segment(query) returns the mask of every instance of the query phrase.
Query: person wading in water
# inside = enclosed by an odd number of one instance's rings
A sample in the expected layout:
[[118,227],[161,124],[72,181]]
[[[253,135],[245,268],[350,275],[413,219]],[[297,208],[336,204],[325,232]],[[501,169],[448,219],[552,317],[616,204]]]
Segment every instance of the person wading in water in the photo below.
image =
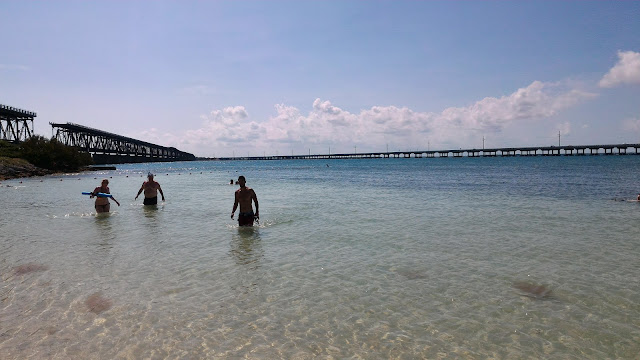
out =
[[[236,190],[235,195],[235,201],[231,215],[231,219],[234,219],[234,214],[239,204],[240,210],[238,217],[239,226],[253,226],[254,218],[259,220],[259,205],[255,190],[245,186],[246,181],[244,176],[239,176],[238,183],[240,185],[240,189]],[[255,215],[252,206],[252,200],[255,204]]]
[[144,205],[157,205],[157,192],[159,191],[162,197],[162,201],[166,201],[163,192],[159,183],[154,180],[154,176],[152,173],[148,173],[148,180],[143,183],[135,198],[137,200],[138,196],[144,191]]

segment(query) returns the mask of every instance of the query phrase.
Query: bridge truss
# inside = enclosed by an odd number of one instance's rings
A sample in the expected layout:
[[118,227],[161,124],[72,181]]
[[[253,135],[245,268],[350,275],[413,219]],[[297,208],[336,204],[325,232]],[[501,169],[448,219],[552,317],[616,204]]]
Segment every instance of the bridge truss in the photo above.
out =
[[[166,147],[154,144],[96,129],[72,123],[60,124],[50,123],[55,138],[63,144],[77,147],[92,154],[95,162],[99,158],[101,163],[123,163],[142,162],[165,161],[186,161],[195,160],[195,156],[172,147]],[[104,159],[111,159],[108,161],[102,161]]]
[[31,137],[33,134],[33,124],[34,118],[38,115],[34,112],[25,110],[5,105],[0,104],[0,140],[5,140],[16,143],[24,141]]

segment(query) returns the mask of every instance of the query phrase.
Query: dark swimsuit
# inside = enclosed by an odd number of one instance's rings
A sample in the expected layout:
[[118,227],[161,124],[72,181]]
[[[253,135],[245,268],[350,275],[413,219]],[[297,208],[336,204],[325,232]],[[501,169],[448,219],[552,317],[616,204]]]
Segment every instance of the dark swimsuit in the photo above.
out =
[[107,212],[111,211],[110,210],[110,205],[108,202],[107,204],[101,205],[95,205],[95,208],[98,213]]
[[248,212],[246,213],[240,212],[238,216],[239,227],[240,226],[253,226],[254,218],[254,213],[252,212]]
[[[107,203],[102,205],[95,204],[94,206],[96,210],[96,212],[100,213],[105,212],[109,212],[110,210],[110,204],[107,198]],[[109,194],[109,189],[103,190],[103,188],[101,187],[97,187],[94,191],[94,192],[92,196],[96,196],[97,193],[101,192]],[[96,201],[98,200],[96,197]],[[100,189],[99,191],[97,190]]]
[[146,198],[145,196],[143,203],[145,205],[156,205],[157,203],[157,196],[150,198]]

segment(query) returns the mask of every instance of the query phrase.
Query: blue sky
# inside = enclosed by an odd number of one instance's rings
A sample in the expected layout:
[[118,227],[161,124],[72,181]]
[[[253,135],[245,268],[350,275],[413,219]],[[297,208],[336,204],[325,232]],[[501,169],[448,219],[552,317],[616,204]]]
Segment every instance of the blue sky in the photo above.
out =
[[35,132],[51,137],[50,123],[72,122],[187,151],[203,156],[257,155],[397,150],[438,149],[481,147],[485,137],[485,147],[554,145],[560,131],[562,144],[640,143],[640,2],[572,1],[163,1],[0,1],[0,103],[36,111]]

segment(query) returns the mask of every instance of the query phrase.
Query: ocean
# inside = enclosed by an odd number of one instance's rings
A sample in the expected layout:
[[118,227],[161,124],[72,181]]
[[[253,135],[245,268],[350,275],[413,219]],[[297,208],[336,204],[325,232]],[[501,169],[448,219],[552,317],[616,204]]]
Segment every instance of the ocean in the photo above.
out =
[[[640,347],[640,202],[634,201],[640,191],[640,156],[596,156],[248,161],[210,161],[116,165],[118,169],[0,181],[0,359],[10,359],[484,359],[638,359]],[[260,223],[251,228],[240,228],[230,217],[237,185],[228,184],[242,174],[259,197]],[[167,200],[154,208],[133,199],[149,171],[155,173]],[[111,204],[111,213],[96,215],[92,200],[80,193],[93,190],[103,178],[109,179],[111,192],[121,205]]]

